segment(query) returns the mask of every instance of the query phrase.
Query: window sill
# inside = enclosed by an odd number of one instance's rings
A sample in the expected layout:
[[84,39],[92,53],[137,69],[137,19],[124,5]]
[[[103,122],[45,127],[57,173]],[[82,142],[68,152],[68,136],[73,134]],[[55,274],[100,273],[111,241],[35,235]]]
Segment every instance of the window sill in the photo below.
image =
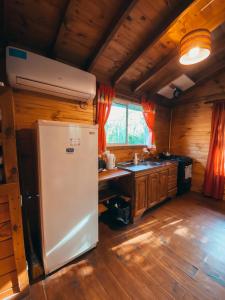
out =
[[105,147],[108,149],[109,148],[117,149],[122,148],[134,148],[147,147],[147,145],[140,144],[138,145],[122,144],[109,144]]

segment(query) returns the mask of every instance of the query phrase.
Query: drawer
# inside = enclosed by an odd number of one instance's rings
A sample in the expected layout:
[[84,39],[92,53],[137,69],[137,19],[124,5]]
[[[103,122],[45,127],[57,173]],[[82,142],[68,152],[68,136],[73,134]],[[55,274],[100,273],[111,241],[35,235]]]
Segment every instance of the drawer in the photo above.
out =
[[169,175],[177,175],[177,166],[173,167],[170,167],[169,170]]
[[177,176],[175,175],[171,175],[173,176],[169,176],[168,183],[169,190],[176,187],[177,185]]

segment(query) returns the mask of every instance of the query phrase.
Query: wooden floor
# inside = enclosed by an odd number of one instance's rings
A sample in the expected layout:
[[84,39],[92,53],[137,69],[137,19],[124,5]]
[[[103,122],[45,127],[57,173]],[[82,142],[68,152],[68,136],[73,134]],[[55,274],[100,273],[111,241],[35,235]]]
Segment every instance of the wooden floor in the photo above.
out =
[[113,231],[104,224],[100,223],[100,241],[96,249],[90,252],[75,262],[57,272],[43,281],[31,286],[29,299],[35,300],[44,299],[52,300],[83,299],[164,299],[225,299],[225,203],[207,199],[196,194],[192,193],[165,203],[160,207],[149,212],[135,225],[131,225],[122,230]]

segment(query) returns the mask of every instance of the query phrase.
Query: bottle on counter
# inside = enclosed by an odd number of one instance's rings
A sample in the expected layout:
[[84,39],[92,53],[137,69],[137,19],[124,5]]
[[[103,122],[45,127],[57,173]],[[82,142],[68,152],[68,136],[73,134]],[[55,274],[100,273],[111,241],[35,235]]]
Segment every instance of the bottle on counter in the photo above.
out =
[[136,153],[135,152],[133,161],[134,165],[137,165],[138,163],[138,153]]

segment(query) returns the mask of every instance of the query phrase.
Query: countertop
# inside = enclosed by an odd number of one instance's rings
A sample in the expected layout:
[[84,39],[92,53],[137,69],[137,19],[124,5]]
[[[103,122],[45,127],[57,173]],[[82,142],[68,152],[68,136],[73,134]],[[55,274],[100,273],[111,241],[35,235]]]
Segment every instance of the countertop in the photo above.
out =
[[177,164],[177,162],[175,161],[162,161],[157,164],[151,164],[151,162],[148,162],[140,163],[137,165],[132,165],[134,164],[129,165],[125,165],[123,166],[119,164],[118,165],[114,170],[107,170],[100,172],[98,176],[99,182],[110,180],[124,176],[129,175],[132,173],[135,173],[150,170],[155,169],[159,169],[157,168],[168,166],[172,164]]
[[98,178],[99,182],[101,182],[114,179],[117,178],[128,175],[130,175],[130,171],[124,169],[118,168],[113,169],[115,170],[107,170],[103,171],[98,174]]
[[172,164],[178,164],[174,161],[162,161],[155,165],[156,164],[152,165],[150,161],[148,164],[140,163],[137,165],[132,165],[124,166],[118,165],[118,168],[134,173],[132,172],[140,172],[148,170],[155,169],[162,167],[169,166]]

